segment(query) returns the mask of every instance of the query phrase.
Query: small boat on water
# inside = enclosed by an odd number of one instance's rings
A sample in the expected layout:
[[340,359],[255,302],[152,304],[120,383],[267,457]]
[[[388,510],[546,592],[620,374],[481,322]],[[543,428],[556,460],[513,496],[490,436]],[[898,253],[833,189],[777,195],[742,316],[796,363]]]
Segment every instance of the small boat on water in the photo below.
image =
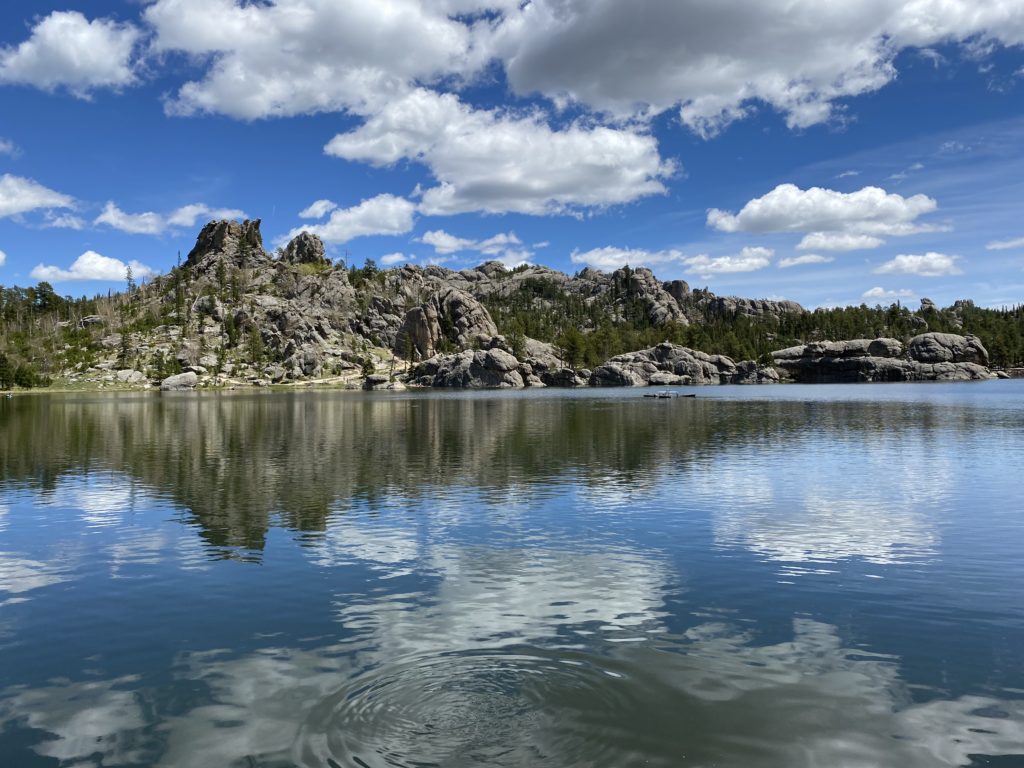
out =
[[697,394],[693,393],[684,394],[667,391],[657,391],[659,392],[648,393],[644,393],[642,397],[649,398],[665,399],[678,398],[695,398]]

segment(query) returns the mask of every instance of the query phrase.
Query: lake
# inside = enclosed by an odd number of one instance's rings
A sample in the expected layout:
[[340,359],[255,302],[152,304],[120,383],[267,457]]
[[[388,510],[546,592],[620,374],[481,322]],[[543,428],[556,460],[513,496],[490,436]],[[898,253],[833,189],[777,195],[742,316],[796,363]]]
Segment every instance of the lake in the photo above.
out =
[[0,400],[0,766],[37,766],[550,766],[923,767],[1024,766],[1024,380],[975,383],[700,388],[695,399],[644,400],[641,390],[428,393],[266,392],[170,395],[140,393],[25,396]]

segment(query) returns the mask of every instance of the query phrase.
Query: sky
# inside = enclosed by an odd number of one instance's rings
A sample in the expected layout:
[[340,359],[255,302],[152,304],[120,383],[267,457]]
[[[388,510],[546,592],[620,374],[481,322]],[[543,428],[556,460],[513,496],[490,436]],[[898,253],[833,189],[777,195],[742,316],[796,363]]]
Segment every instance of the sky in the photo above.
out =
[[1024,0],[603,0],[65,0],[9,0],[0,6],[0,284],[25,286],[45,280],[66,296],[121,289],[128,264],[138,280],[167,271],[189,252],[202,225],[214,218],[261,218],[265,245],[274,250],[303,228],[322,236],[331,257],[354,265],[439,264],[460,270],[488,260],[540,264],[571,273],[589,266],[608,271],[627,263],[725,295],[794,299],[807,307],[971,299],[984,307],[1024,304]]

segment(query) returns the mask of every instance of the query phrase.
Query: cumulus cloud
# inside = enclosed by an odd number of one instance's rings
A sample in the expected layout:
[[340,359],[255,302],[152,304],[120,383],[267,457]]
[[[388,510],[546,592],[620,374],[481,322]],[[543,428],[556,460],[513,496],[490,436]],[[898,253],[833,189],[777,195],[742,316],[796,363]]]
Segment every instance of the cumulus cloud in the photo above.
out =
[[123,232],[133,234],[159,235],[172,228],[192,228],[201,217],[212,219],[238,219],[247,217],[243,211],[235,209],[215,209],[203,204],[190,204],[177,209],[166,215],[153,212],[147,212],[132,214],[124,212],[113,201],[108,201],[102,213],[94,220],[94,224],[104,224]]
[[909,289],[887,290],[879,286],[865,291],[862,295],[862,299],[879,300],[895,300],[915,297],[915,293]]
[[879,266],[873,272],[883,274],[889,273],[900,274],[910,274],[925,277],[935,277],[962,274],[962,270],[957,266],[958,257],[935,252],[928,252],[924,254],[901,254]]
[[476,110],[464,104],[454,95],[419,89],[392,101],[355,130],[335,136],[324,149],[329,155],[384,167],[405,159],[425,164],[440,185],[423,191],[419,208],[427,215],[444,215],[474,211],[548,214],[629,202],[666,191],[661,180],[675,172],[675,165],[660,158],[656,141],[651,135],[629,129],[571,125],[558,131],[551,128],[539,113],[515,117],[495,110]]
[[0,251],[0,266],[4,265],[6,261],[6,253],[1,250]]
[[682,261],[686,257],[682,252],[674,249],[664,250],[654,252],[641,249],[627,249],[610,246],[582,251],[574,250],[570,256],[572,263],[585,265],[603,271],[613,271],[624,266],[651,266]]
[[788,268],[801,265],[830,263],[834,261],[834,257],[815,254],[805,254],[794,257],[787,257],[780,260],[777,265],[780,268]]
[[411,82],[432,79],[461,70],[471,45],[469,26],[449,18],[446,10],[436,4],[411,0],[367,0],[339,3],[334,0],[277,0],[271,3],[238,3],[233,0],[159,0],[145,10],[144,17],[156,30],[154,46],[158,51],[180,51],[212,61],[202,79],[186,83],[166,105],[171,114],[219,113],[242,119],[251,119],[353,109],[375,109],[409,88]]
[[409,232],[413,227],[416,206],[412,202],[390,194],[382,194],[364,201],[350,208],[333,210],[328,220],[322,224],[306,225],[293,229],[285,238],[290,239],[303,231],[315,234],[328,243],[340,244],[361,236],[378,235],[400,235]]
[[135,260],[128,263],[88,250],[80,256],[66,269],[40,264],[33,268],[30,274],[33,279],[54,282],[79,281],[87,280],[94,281],[124,281],[129,265],[136,279],[150,277],[156,274],[153,269]]
[[1024,41],[1024,8],[1013,2],[978,4],[973,0],[853,0],[842,4],[810,0],[738,0],[726,4],[679,0],[536,0],[526,3],[509,0],[350,0],[341,4],[332,0],[156,0],[143,13],[155,31],[154,50],[185,52],[203,67],[200,77],[182,86],[166,105],[171,114],[213,112],[244,119],[350,110],[369,116],[419,85],[470,82],[496,62],[518,95],[545,95],[558,107],[573,103],[614,118],[646,118],[672,109],[699,135],[710,136],[765,103],[783,114],[789,127],[802,128],[842,116],[844,99],[880,89],[897,77],[896,61],[900,51],[953,43],[1018,45]]
[[68,209],[74,207],[74,199],[69,196],[50,189],[33,180],[4,173],[0,178],[0,218],[14,216],[35,210],[48,209]]
[[1024,237],[1010,239],[990,242],[986,245],[986,249],[991,250],[1004,250],[1020,248],[1024,248]]
[[121,88],[137,82],[132,58],[141,33],[135,26],[106,19],[89,20],[78,11],[56,11],[39,21],[28,39],[17,46],[0,48],[0,82],[31,85],[49,91],[62,87],[80,98],[87,98],[94,90],[102,88]]
[[423,236],[419,238],[419,242],[432,246],[437,254],[450,254],[467,250],[471,248],[475,245],[475,241],[469,239],[459,238],[442,230],[427,231]]
[[875,247],[883,243],[886,236],[901,236],[936,230],[937,226],[916,222],[922,215],[933,212],[938,206],[935,200],[922,194],[906,197],[870,185],[850,194],[813,186],[805,191],[792,184],[781,184],[765,195],[751,200],[736,214],[714,208],[708,211],[706,224],[722,232],[803,232],[807,234],[797,247],[801,249],[830,250],[850,250]]
[[677,108],[684,123],[701,135],[711,136],[730,122],[748,115],[757,103],[766,103],[784,115],[789,127],[802,128],[834,118],[841,99],[878,90],[896,78],[895,60],[900,50],[983,38],[1011,45],[1024,43],[1024,7],[1015,3],[976,4],[975,0],[854,0],[842,3],[824,3],[813,0],[745,0],[723,3],[640,0],[626,4],[612,0],[535,0],[503,15],[500,22],[483,34],[484,44],[504,63],[509,83],[518,94],[543,93],[559,103],[576,102],[620,116],[646,115]]
[[508,266],[513,267],[528,263],[534,252],[523,247],[520,239],[512,232],[498,234],[483,240],[475,240],[457,237],[442,230],[433,230],[425,233],[418,241],[432,246],[437,254],[444,255],[467,251],[474,251],[487,256]]
[[299,218],[312,219],[321,219],[332,211],[338,208],[337,204],[327,199],[319,199],[303,210],[299,214]]
[[768,266],[774,253],[773,249],[757,246],[753,247],[744,247],[739,254],[713,257],[703,254],[688,258],[684,260],[687,267],[687,271],[695,273],[702,277],[708,277],[716,274],[748,272],[758,270]]
[[384,255],[379,259],[380,263],[386,266],[389,266],[405,262],[414,261],[416,256],[412,255],[407,255],[400,252],[396,252]]

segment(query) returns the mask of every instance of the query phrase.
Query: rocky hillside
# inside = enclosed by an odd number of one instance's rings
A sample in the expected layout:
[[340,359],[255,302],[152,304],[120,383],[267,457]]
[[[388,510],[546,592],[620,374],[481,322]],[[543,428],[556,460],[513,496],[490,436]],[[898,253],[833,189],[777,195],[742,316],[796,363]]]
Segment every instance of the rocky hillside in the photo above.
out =
[[[318,237],[303,233],[273,255],[264,248],[259,221],[212,221],[203,228],[184,262],[142,287],[128,281],[127,291],[105,300],[70,302],[56,297],[45,283],[33,290],[27,317],[7,322],[1,339],[24,364],[72,384],[177,388],[329,382],[380,388],[413,384],[448,387],[759,383],[782,379],[815,380],[812,368],[836,372],[865,366],[864,359],[902,360],[903,349],[882,356],[821,347],[820,334],[851,318],[808,312],[794,302],[716,296],[708,290],[692,290],[683,280],[659,281],[649,269],[625,267],[609,274],[588,268],[572,276],[538,265],[509,270],[496,261],[458,272],[433,265],[379,270],[371,261],[360,269],[330,262]],[[923,316],[902,309],[883,328],[903,335],[943,329],[958,318],[932,309]],[[873,365],[880,373],[853,377],[860,380],[954,376],[944,368],[921,369],[889,363]],[[987,366],[987,355],[936,361]],[[32,306],[50,305],[50,313],[33,316]],[[985,350],[977,339],[955,345]],[[794,342],[812,346],[784,350]]]

